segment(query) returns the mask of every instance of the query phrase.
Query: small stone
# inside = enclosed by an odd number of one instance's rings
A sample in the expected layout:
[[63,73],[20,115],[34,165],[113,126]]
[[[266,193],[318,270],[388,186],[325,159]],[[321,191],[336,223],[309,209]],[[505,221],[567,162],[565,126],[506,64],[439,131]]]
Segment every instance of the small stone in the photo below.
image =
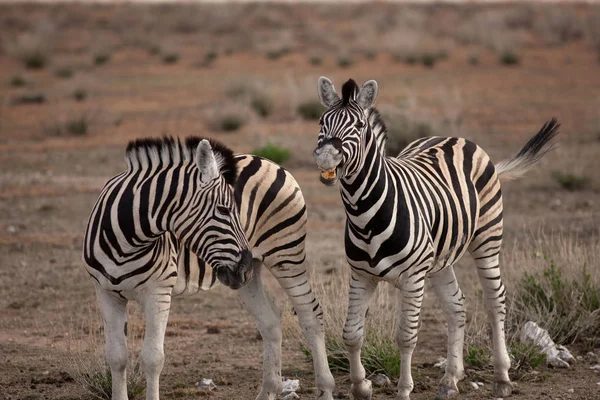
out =
[[392,384],[390,379],[384,374],[374,374],[367,378],[371,381],[374,386],[379,387],[390,387]]
[[569,393],[574,393],[574,389],[572,388],[571,388],[566,391]]
[[10,225],[7,227],[7,231],[12,234],[13,234],[17,232],[17,228],[15,226],[11,225]]
[[484,383],[482,382],[476,382],[479,387],[483,387],[484,385]]
[[591,367],[589,368],[592,370],[600,370],[600,364],[597,364]]
[[447,361],[447,359],[443,358],[439,358],[437,363],[434,364],[434,367],[443,368],[445,368]]
[[216,388],[216,386],[213,382],[212,379],[203,378],[201,381],[196,384],[196,387],[201,391],[207,391],[205,392],[211,391]]
[[478,388],[479,390],[479,385],[475,382],[469,382],[469,384],[471,387],[472,388],[477,390]]
[[283,385],[282,394],[285,395],[295,392],[300,390],[300,384],[299,380],[294,380],[288,379],[284,381],[283,380]]
[[282,400],[286,400],[299,399],[300,397],[294,392],[290,392],[290,393],[283,397]]

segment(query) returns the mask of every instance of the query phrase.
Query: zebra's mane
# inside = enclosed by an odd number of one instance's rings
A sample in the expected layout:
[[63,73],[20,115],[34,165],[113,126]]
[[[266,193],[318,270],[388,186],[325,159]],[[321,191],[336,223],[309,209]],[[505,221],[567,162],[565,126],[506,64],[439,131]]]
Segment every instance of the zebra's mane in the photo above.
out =
[[370,125],[372,133],[375,137],[376,141],[382,156],[386,155],[385,146],[388,136],[387,133],[387,127],[384,122],[379,111],[374,107],[372,107],[366,111],[368,121]]
[[358,92],[359,88],[355,81],[353,79],[349,79],[342,87],[342,102],[344,106],[348,105],[350,101],[350,100],[354,100]]
[[166,137],[159,138],[140,138],[129,142],[126,149],[126,162],[129,170],[152,165],[156,162],[160,161],[164,163],[181,164],[193,162],[198,144],[204,139],[208,140],[212,148],[218,167],[226,182],[231,185],[234,185],[237,177],[237,163],[233,151],[223,144],[211,138],[207,138],[191,136],[186,138],[183,143],[180,138]]

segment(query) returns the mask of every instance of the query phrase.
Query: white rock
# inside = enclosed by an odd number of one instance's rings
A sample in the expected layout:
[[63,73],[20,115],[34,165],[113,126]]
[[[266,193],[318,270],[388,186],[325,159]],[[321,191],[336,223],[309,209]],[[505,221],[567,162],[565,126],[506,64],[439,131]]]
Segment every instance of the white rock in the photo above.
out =
[[445,367],[447,363],[447,359],[445,358],[439,358],[437,363],[434,364],[434,367],[442,368],[446,368]]
[[574,389],[572,388],[571,388],[566,391],[569,393],[574,393]]
[[478,383],[474,382],[469,382],[469,384],[472,388],[477,390],[478,388],[479,390],[479,386]]
[[300,397],[294,392],[290,392],[290,393],[283,397],[282,400],[286,400],[299,399]]
[[563,346],[558,346],[554,343],[549,334],[545,329],[541,328],[533,321],[528,321],[524,326],[521,332],[520,338],[521,342],[525,343],[530,342],[540,347],[542,352],[546,355],[546,360],[548,365],[558,368],[570,368],[568,361],[573,361],[574,359],[570,352]]
[[600,364],[597,364],[591,367],[589,368],[592,370],[600,370]]
[[201,381],[196,384],[196,387],[201,391],[211,391],[216,388],[216,386],[213,382],[212,379],[204,378]]
[[300,384],[299,380],[292,380],[288,379],[283,382],[283,387],[282,394],[285,395],[295,392],[300,390]]
[[374,374],[368,377],[368,378],[372,383],[374,386],[379,387],[388,387],[392,385],[391,380],[384,374],[383,374],[377,373],[379,374]]
[[11,225],[10,225],[7,227],[7,231],[10,233],[15,233],[17,232],[17,228],[15,226]]

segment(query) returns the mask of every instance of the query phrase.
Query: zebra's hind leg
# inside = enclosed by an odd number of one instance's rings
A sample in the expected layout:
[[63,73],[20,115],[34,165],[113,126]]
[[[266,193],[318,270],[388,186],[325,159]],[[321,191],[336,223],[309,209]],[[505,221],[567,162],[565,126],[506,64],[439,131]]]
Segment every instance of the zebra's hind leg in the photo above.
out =
[[430,281],[446,317],[448,328],[448,338],[447,361],[445,374],[441,381],[437,399],[446,399],[458,394],[457,382],[464,378],[463,352],[464,338],[464,331],[466,320],[466,314],[464,304],[464,297],[460,289],[452,265],[438,272],[430,277]]
[[261,390],[256,400],[275,400],[282,390],[281,369],[281,348],[282,338],[280,310],[273,302],[264,288],[261,276],[261,262],[255,259],[253,262],[254,276],[246,285],[237,290],[241,300],[245,308],[255,319],[259,330],[263,339],[263,376]]
[[350,282],[349,300],[347,317],[343,331],[343,339],[349,354],[351,391],[355,400],[367,400],[371,399],[372,393],[372,385],[371,381],[367,380],[365,370],[361,360],[361,350],[364,339],[366,312],[367,313],[372,296],[377,286],[378,282],[372,277],[359,274],[352,270]]
[[127,343],[126,332],[127,317],[126,312],[127,300],[120,297],[115,293],[107,291],[96,285],[96,293],[98,305],[103,318],[106,344],[106,356],[110,367],[112,379],[112,400],[128,400],[127,391],[126,371],[127,363]]
[[[506,291],[500,276],[499,263],[499,245],[498,241],[485,241],[478,244],[473,243],[470,247],[477,250],[470,251],[475,260],[478,275],[483,288],[483,292],[489,321],[492,326],[493,356],[494,376],[493,389],[497,396],[504,397],[510,396],[512,392],[512,387],[508,373],[510,366],[510,359],[506,348],[505,329],[506,306],[505,308]],[[487,248],[492,251],[486,251]]]
[[146,400],[159,400],[159,378],[164,365],[164,338],[170,309],[172,288],[166,288],[162,287],[149,290],[142,295],[140,300],[146,319],[146,323],[144,340],[142,348],[141,355],[146,377]]
[[333,400],[333,391],[335,387],[335,381],[329,369],[325,345],[325,336],[322,318],[323,311],[319,302],[315,296],[308,280],[308,275],[304,264],[287,266],[283,263],[270,270],[271,271],[285,291],[289,297],[297,314],[302,331],[311,350],[314,364],[316,386],[319,400]]
[[414,386],[411,372],[412,356],[417,343],[418,333],[421,323],[420,318],[420,314],[424,293],[424,281],[426,269],[422,269],[416,274],[411,276],[398,287],[401,291],[399,311],[396,333],[396,343],[400,349],[401,365],[400,375],[398,383],[398,389],[397,400],[408,400]]

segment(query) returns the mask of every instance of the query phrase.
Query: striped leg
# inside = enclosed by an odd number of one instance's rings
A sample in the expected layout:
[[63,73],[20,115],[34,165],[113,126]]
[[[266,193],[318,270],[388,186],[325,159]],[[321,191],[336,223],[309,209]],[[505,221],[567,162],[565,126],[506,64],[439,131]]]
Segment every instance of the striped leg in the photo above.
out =
[[299,320],[300,325],[312,352],[314,363],[316,386],[319,400],[333,400],[333,391],[335,387],[334,379],[329,369],[325,345],[325,337],[322,317],[323,311],[309,284],[307,271],[303,264],[301,265],[291,265],[288,269],[284,264],[270,270],[284,289],[291,300]]
[[112,379],[112,400],[128,400],[127,391],[126,371],[127,363],[127,344],[126,331],[127,317],[126,312],[127,300],[123,299],[114,293],[106,291],[100,287],[96,285],[96,292],[98,305],[103,318],[106,344],[106,356],[110,367]]
[[408,400],[414,386],[411,373],[412,355],[416,346],[419,328],[421,324],[420,319],[420,314],[424,291],[425,271],[421,270],[419,274],[412,276],[399,287],[401,293],[398,322],[396,333],[396,343],[400,349],[401,363],[400,379],[399,377],[397,400]]
[[466,321],[466,314],[464,304],[464,297],[460,289],[452,266],[450,266],[431,276],[430,280],[437,297],[444,312],[448,326],[448,338],[447,361],[445,374],[440,383],[440,388],[437,398],[442,399],[450,398],[458,393],[457,382],[464,378],[463,352],[464,338],[464,329]]
[[281,369],[281,347],[282,339],[280,310],[270,298],[264,288],[260,274],[262,265],[259,260],[253,260],[254,276],[246,285],[237,290],[241,300],[246,310],[256,319],[257,325],[263,339],[263,376],[261,390],[256,400],[275,400],[282,390]]
[[484,297],[489,320],[492,326],[493,355],[494,375],[494,391],[498,396],[505,397],[510,396],[512,392],[512,387],[508,373],[510,366],[510,359],[506,348],[505,329],[506,306],[505,308],[506,292],[500,276],[499,263],[499,253],[492,256],[477,257],[474,253],[478,276],[483,287]]
[[171,288],[163,288],[153,288],[143,294],[140,300],[146,319],[145,335],[141,353],[141,356],[146,376],[146,400],[159,400],[159,379],[164,363],[164,338],[170,309],[171,299]]
[[355,400],[366,400],[371,399],[372,393],[372,385],[370,381],[366,379],[366,373],[361,361],[361,348],[363,343],[366,314],[368,310],[370,302],[378,283],[373,277],[362,275],[352,269],[350,283],[348,313],[343,332],[343,339],[347,348],[349,353],[351,390]]

